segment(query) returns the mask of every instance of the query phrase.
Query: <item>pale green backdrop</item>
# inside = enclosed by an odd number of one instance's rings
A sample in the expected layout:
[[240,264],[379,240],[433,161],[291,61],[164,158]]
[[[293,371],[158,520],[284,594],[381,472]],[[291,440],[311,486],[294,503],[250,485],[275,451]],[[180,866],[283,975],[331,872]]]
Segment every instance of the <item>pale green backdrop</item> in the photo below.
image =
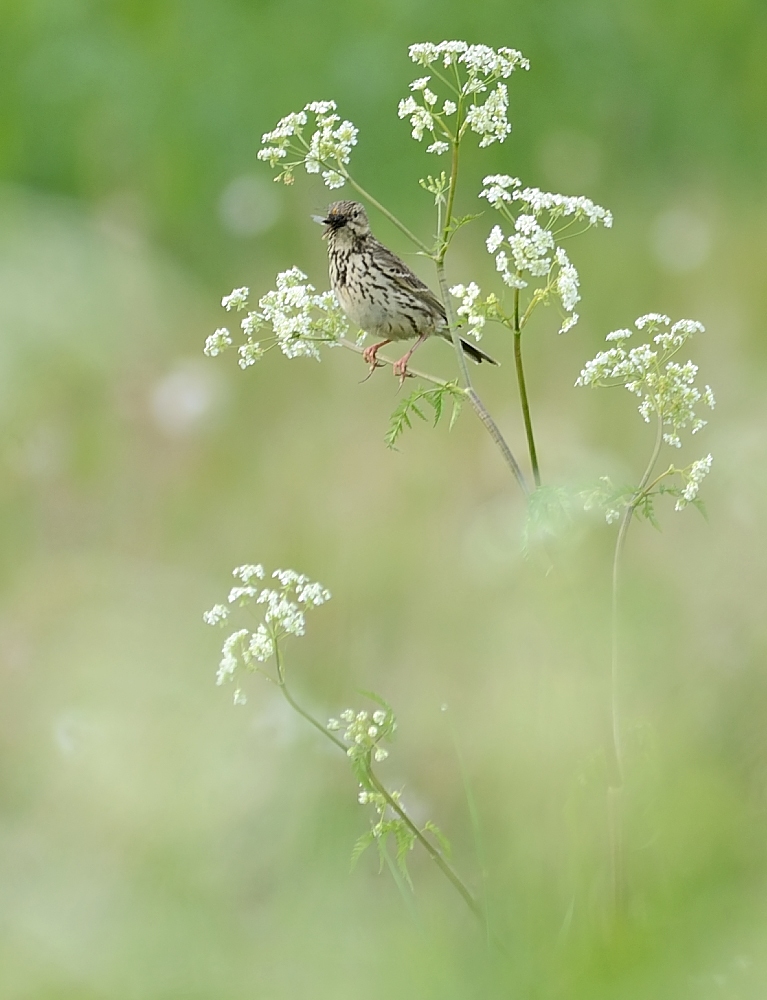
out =
[[[552,0],[356,4],[228,0],[5,0],[0,6],[0,587],[0,995],[6,1000],[292,1000],[297,997],[758,999],[767,987],[767,740],[765,736],[766,377],[764,262],[767,89],[767,6],[751,2]],[[624,703],[628,736],[630,920],[617,938],[607,933],[603,750],[606,719],[611,528],[583,519],[555,547],[555,570],[519,551],[524,506],[485,434],[468,411],[452,431],[419,426],[391,453],[382,444],[397,385],[385,371],[363,384],[364,364],[340,350],[318,363],[272,356],[243,374],[232,356],[204,359],[203,339],[226,319],[217,302],[236,285],[266,292],[278,271],[295,263],[326,288],[324,246],[310,217],[332,198],[316,176],[279,188],[255,157],[261,133],[310,100],[333,98],[361,130],[352,165],[358,179],[422,235],[430,233],[429,201],[416,179],[435,167],[395,112],[417,71],[407,59],[408,43],[445,38],[520,48],[533,66],[510,81],[513,134],[504,145],[466,154],[458,210],[474,211],[481,176],[502,171],[549,189],[586,194],[613,210],[616,224],[570,246],[582,283],[581,324],[559,339],[554,315],[542,314],[526,337],[529,375],[545,481],[575,485],[604,474],[636,482],[652,443],[627,393],[574,390],[575,376],[608,332],[651,310],[702,320],[708,329],[693,351],[719,402],[710,424],[683,454],[686,462],[712,451],[715,465],[703,492],[710,519],[662,510],[662,533],[636,524],[626,551]],[[285,709],[274,690],[253,678],[243,709],[214,684],[221,634],[201,624],[201,612],[226,595],[233,565],[292,566],[325,583],[335,596],[287,651],[296,693],[322,717],[363,701],[357,690],[374,688],[398,708],[401,735],[381,773],[422,819],[431,817],[453,838],[456,864],[476,889],[482,877],[455,746],[457,741],[480,816],[494,925],[510,944],[505,962],[489,953],[456,894],[417,852],[412,860],[417,919],[370,856],[349,874],[350,847],[369,822],[346,763]],[[510,347],[499,331],[482,341],[504,365],[476,372],[479,386],[517,451],[523,452]],[[492,282],[487,215],[458,238],[449,277]],[[450,350],[429,343],[418,361],[452,377]],[[397,231],[372,213],[375,231],[403,255],[410,251]]]

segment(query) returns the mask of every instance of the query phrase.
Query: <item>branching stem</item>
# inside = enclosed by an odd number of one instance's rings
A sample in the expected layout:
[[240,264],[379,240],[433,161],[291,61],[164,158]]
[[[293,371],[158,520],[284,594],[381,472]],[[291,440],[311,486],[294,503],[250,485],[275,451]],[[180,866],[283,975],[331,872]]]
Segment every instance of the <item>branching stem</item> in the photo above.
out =
[[[484,928],[485,922],[482,909],[463,881],[443,855],[414,823],[403,808],[391,795],[373,772],[372,767],[369,762],[366,769],[370,783],[405,824],[418,842],[426,851],[440,870],[454,886],[462,897],[471,911]],[[277,683],[283,695],[290,706],[316,729],[346,754],[348,749],[343,742],[295,701],[287,687],[283,662],[278,645],[275,641],[275,658],[277,669]]]
[[529,495],[529,488],[520,467],[497,425],[474,388],[472,384],[465,355],[460,341],[455,314],[445,272],[444,260],[448,245],[448,236],[452,218],[452,210],[457,182],[459,141],[458,137],[453,143],[452,165],[440,249],[435,259],[440,295],[443,304],[459,370],[462,386],[475,412],[487,429],[524,494]]

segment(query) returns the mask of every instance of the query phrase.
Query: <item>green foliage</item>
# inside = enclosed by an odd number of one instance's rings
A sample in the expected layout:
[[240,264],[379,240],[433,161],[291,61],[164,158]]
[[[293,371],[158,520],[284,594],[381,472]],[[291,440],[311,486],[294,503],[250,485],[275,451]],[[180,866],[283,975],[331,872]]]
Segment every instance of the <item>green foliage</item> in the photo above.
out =
[[422,833],[430,832],[437,840],[444,855],[449,859],[452,855],[452,847],[450,841],[442,831],[431,821],[427,821],[424,826]]
[[426,403],[433,410],[433,427],[438,424],[443,415],[446,398],[452,400],[453,405],[449,423],[451,430],[460,413],[465,394],[456,382],[450,382],[443,385],[415,390],[400,403],[391,415],[389,428],[385,436],[386,447],[394,450],[396,442],[405,430],[412,428],[411,416],[416,416],[422,420],[428,420],[420,404]]

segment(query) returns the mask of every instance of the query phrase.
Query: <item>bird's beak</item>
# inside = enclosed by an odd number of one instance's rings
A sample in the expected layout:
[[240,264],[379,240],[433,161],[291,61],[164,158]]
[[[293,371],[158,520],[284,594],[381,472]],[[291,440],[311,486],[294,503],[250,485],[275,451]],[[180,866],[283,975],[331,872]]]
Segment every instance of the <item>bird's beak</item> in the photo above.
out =
[[317,215],[312,215],[311,219],[317,223],[326,227],[322,235],[322,239],[326,239],[333,230],[338,228],[341,223],[341,219],[337,216],[332,215],[325,217]]

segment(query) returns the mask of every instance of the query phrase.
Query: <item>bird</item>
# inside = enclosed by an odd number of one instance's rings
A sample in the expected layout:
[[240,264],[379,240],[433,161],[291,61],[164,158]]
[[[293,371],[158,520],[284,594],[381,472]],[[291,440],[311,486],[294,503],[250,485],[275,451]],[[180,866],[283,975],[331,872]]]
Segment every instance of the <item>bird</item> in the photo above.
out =
[[[444,306],[427,285],[396,255],[373,236],[364,206],[354,201],[337,201],[329,206],[326,216],[314,216],[315,221],[325,225],[322,239],[327,239],[330,283],[344,312],[351,321],[373,337],[383,339],[365,348],[363,357],[373,371],[377,365],[376,355],[380,348],[391,342],[418,338],[412,348],[393,365],[393,373],[403,381],[408,374],[407,365],[414,351],[430,336],[437,336],[452,343]],[[475,363],[487,362],[494,365],[499,363],[474,345],[461,338],[462,349]]]

